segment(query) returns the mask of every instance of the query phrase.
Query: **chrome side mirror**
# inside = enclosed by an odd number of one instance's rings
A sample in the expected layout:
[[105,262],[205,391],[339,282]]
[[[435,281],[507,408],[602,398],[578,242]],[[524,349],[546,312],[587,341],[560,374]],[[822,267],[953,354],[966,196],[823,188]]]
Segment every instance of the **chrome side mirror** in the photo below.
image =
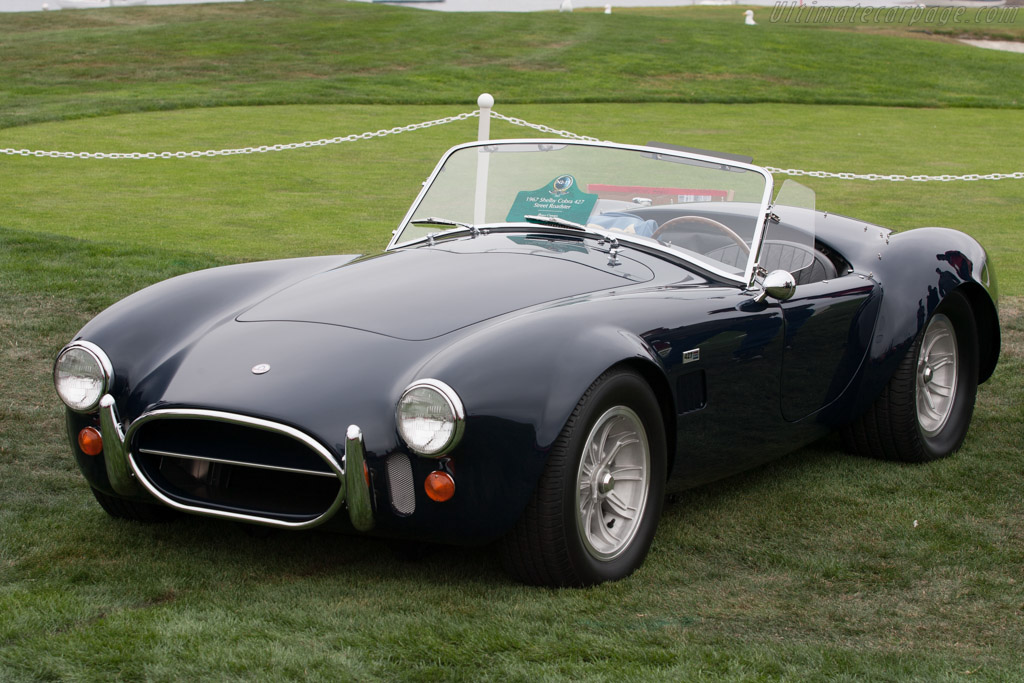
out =
[[755,301],[759,303],[763,301],[769,296],[779,301],[787,301],[793,296],[796,290],[796,282],[794,276],[786,270],[774,270],[765,276],[762,286],[762,291],[755,296]]

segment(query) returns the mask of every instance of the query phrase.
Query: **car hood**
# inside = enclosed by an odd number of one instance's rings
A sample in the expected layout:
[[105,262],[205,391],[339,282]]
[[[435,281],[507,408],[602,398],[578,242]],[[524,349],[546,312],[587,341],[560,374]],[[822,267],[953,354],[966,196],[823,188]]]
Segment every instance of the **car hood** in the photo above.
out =
[[607,252],[588,248],[578,241],[561,242],[524,236],[492,235],[429,246],[387,252],[315,275],[267,297],[238,316],[240,322],[294,321],[347,327],[411,341],[431,339],[472,324],[530,306],[651,280],[654,274],[640,262],[621,256],[610,266]]

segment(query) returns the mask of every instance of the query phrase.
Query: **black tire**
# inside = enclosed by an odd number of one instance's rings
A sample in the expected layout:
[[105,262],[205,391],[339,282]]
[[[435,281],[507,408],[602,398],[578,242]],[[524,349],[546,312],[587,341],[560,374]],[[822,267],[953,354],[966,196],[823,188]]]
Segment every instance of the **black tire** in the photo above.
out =
[[115,518],[146,523],[159,523],[172,521],[178,518],[179,514],[176,510],[162,505],[142,503],[123,499],[112,496],[93,488],[92,492],[97,501],[107,514]]
[[[653,540],[663,504],[666,475],[666,437],[658,401],[646,381],[630,370],[611,370],[597,379],[582,397],[552,449],[544,473],[522,517],[500,545],[505,569],[525,583],[550,586],[586,586],[627,577],[641,565]],[[609,436],[614,435],[623,447],[604,452]],[[626,503],[633,503],[639,511],[631,521]],[[591,442],[590,457],[584,463],[584,447]],[[588,512],[579,512],[581,502]],[[619,482],[611,475],[618,471]]]
[[[972,418],[978,383],[978,335],[971,308],[965,297],[956,291],[949,293],[930,318],[885,388],[870,409],[845,430],[843,436],[847,447],[855,454],[892,461],[925,462],[946,457],[959,449],[965,438]],[[950,384],[950,400],[946,401],[940,393]],[[947,360],[934,360],[948,357],[951,353],[954,363],[951,371]],[[928,403],[937,399],[937,407]]]

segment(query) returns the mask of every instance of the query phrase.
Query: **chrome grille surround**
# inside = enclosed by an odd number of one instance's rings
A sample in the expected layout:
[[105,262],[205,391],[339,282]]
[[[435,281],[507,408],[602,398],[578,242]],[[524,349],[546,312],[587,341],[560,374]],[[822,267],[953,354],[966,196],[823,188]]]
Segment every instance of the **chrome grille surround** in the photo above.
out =
[[[327,521],[344,506],[346,498],[345,470],[330,451],[310,436],[292,427],[258,418],[218,411],[198,409],[160,409],[143,414],[132,423],[124,435],[129,465],[135,477],[149,493],[166,505],[190,513],[282,528],[301,529],[314,527]],[[324,509],[304,515],[285,515],[266,510],[253,509],[242,512],[220,508],[214,501],[208,506],[186,501],[167,492],[157,485],[150,471],[152,467],[144,462],[143,458],[171,459],[180,463],[191,461],[198,466],[208,463],[264,473],[271,472],[286,477],[311,477],[323,484],[325,478],[331,478],[337,486],[337,493]],[[193,421],[217,423],[247,430],[255,430],[283,437],[310,454],[309,463],[302,467],[292,467],[265,462],[247,462],[244,458],[232,457],[217,458],[209,455],[156,449],[140,449],[138,443],[146,425],[162,424],[169,421]],[[298,516],[304,519],[287,519]]]

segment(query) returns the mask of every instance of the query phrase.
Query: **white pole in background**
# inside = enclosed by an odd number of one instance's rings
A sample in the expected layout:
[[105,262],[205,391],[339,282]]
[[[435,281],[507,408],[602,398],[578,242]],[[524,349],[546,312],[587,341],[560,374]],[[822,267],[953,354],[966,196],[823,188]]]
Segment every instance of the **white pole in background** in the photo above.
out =
[[[473,224],[478,225],[486,223],[486,206],[489,164],[489,152],[481,148],[478,152],[478,159]],[[479,109],[478,141],[489,141],[491,111],[494,105],[494,97],[488,93],[483,93],[478,98],[477,102]]]
[[490,115],[495,101],[493,96],[488,93],[483,93],[478,97],[477,102],[480,113],[479,117],[478,132],[478,141],[485,141],[489,139],[490,125]]

